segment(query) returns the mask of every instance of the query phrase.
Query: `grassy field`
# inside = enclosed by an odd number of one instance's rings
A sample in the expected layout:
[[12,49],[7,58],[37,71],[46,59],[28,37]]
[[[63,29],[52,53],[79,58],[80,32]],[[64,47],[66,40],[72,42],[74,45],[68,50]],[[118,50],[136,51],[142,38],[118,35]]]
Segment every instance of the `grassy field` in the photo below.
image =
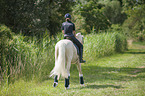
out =
[[69,90],[65,90],[64,85],[64,79],[59,80],[59,85],[55,88],[52,87],[53,82],[53,78],[50,79],[39,83],[34,80],[32,81],[24,81],[23,78],[8,86],[6,85],[1,87],[0,95],[3,96],[56,96],[89,96],[87,95],[94,96],[144,96],[145,92],[145,44],[143,43],[137,43],[137,42],[130,45],[129,46],[129,50],[121,54],[115,54],[111,56],[100,58],[92,61],[87,61],[87,63],[83,64],[82,65],[82,70],[84,75],[85,85],[83,86],[82,87],[79,83],[79,75],[77,69],[75,65],[72,65],[71,70],[70,88]]

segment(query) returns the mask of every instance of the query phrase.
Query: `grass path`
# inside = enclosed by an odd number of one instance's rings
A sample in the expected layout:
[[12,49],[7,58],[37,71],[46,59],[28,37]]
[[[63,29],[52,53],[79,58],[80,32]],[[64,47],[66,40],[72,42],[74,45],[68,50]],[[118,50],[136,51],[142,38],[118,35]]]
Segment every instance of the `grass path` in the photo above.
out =
[[69,90],[65,90],[64,85],[64,79],[59,80],[59,85],[55,88],[52,87],[53,82],[53,78],[45,81],[41,83],[37,83],[33,81],[26,82],[23,80],[16,81],[14,84],[9,85],[9,87],[4,86],[1,88],[0,95],[5,96],[56,96],[89,96],[87,95],[94,96],[145,96],[145,48],[145,44],[143,43],[139,44],[137,43],[133,43],[135,44],[129,46],[129,50],[124,53],[120,54],[116,54],[112,56],[101,58],[94,61],[89,61],[85,64],[82,64],[82,69],[84,74],[85,86],[80,86],[79,83],[78,72],[75,65],[72,65],[71,70],[70,88]]

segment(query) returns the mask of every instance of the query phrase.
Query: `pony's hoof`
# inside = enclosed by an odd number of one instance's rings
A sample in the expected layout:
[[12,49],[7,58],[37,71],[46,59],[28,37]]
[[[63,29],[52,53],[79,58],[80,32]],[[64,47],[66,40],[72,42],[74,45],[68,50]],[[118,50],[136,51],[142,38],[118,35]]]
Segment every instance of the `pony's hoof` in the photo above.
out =
[[57,82],[54,82],[53,85],[54,89],[58,84]]
[[85,86],[85,84],[80,84],[81,86]]
[[70,87],[65,87],[66,90],[70,89],[68,88]]
[[67,86],[69,87],[65,87],[66,90],[70,88],[70,85]]

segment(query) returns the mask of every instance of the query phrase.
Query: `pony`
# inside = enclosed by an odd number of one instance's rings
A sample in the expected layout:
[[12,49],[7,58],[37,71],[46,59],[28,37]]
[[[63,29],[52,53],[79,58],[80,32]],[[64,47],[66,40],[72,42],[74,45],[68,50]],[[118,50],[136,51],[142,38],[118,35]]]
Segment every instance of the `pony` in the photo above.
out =
[[[67,39],[63,39],[56,43],[55,48],[55,65],[53,69],[50,74],[50,77],[54,75],[54,80],[53,87],[56,87],[58,85],[58,81],[60,77],[60,75],[65,78],[65,88],[68,89],[69,89],[69,84],[70,74],[70,70],[71,64],[76,64],[77,66],[78,72],[79,70],[80,83],[81,85],[85,85],[84,84],[83,76],[81,68],[81,63],[79,61],[79,57],[77,51],[77,49],[71,40]],[[82,33],[78,33],[77,32],[76,37],[83,45],[83,35],[80,34]]]

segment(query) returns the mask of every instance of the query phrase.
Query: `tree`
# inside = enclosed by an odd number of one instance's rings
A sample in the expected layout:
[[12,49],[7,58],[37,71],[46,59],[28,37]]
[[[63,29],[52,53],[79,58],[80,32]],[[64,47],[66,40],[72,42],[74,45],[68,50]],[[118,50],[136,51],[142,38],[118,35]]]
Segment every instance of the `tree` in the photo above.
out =
[[122,24],[127,17],[125,13],[122,12],[122,8],[119,1],[110,1],[112,2],[108,2],[105,6],[104,11],[104,15],[109,19],[112,24]]
[[123,10],[125,11],[129,9],[129,8],[133,8],[134,6],[139,5],[145,4],[145,1],[143,0],[122,0]]
[[74,4],[74,1],[70,0],[1,0],[0,2],[1,6],[0,7],[2,10],[0,10],[1,14],[0,21],[1,24],[4,24],[11,28],[15,33],[19,33],[21,31],[23,34],[28,35],[36,35],[41,36],[47,29],[51,36],[52,35],[56,34],[59,30],[60,32],[60,23],[61,23],[65,13],[67,12],[71,12],[72,11],[71,6],[75,5]]
[[80,24],[79,26],[84,26],[85,31],[86,33],[90,33],[92,29],[93,31],[96,30],[95,32],[97,32],[99,30],[103,30],[109,28],[107,27],[111,25],[110,24],[107,18],[104,16],[103,11],[103,6],[105,5],[100,4],[95,1],[92,0],[86,3],[80,3],[75,7],[74,12],[76,20],[76,22],[75,20],[76,23],[79,18],[83,21],[83,25]]
[[145,8],[145,4],[141,5],[134,6],[134,7],[127,10],[126,13],[128,15],[128,19],[124,22],[123,26],[126,32],[126,34],[127,34],[133,37],[138,37],[139,39],[141,35],[141,38],[143,38],[145,33],[145,29],[144,31],[145,27],[144,28],[145,24],[145,10],[144,12]]

